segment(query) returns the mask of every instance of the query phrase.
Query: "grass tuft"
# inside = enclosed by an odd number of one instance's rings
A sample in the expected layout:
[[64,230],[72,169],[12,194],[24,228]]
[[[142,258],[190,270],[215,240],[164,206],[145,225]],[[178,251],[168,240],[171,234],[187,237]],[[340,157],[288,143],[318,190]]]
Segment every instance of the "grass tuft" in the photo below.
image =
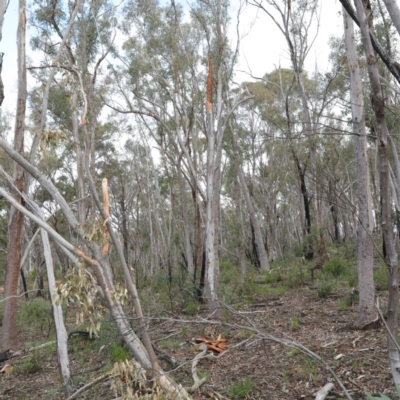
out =
[[240,382],[234,384],[228,387],[228,390],[229,396],[236,398],[241,398],[246,396],[250,394],[254,389],[254,384],[252,380],[251,379],[247,379]]

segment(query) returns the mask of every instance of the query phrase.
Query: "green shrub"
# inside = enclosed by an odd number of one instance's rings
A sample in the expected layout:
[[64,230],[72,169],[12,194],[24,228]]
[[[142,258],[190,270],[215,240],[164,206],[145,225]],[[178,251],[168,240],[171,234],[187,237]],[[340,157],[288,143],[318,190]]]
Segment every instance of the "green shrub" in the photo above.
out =
[[287,277],[286,284],[288,288],[295,289],[304,282],[304,272],[301,267],[299,268],[295,270],[294,269],[290,270],[289,274]]
[[17,364],[15,366],[13,370],[13,373],[20,374],[31,374],[42,371],[42,367],[40,363],[39,352],[35,352],[35,353],[30,356],[30,357],[23,359]]
[[276,268],[270,272],[266,273],[265,278],[265,282],[269,284],[272,283],[274,283],[282,281],[283,277],[282,276],[282,272],[280,268]]
[[154,291],[159,292],[157,291],[167,290],[169,284],[168,279],[165,272],[163,271],[159,271],[158,273],[154,274],[151,280],[152,287]]
[[319,279],[316,284],[316,288],[318,295],[319,298],[326,298],[330,296],[335,289],[336,287],[336,282],[331,279]]
[[122,361],[130,357],[130,352],[124,347],[119,344],[114,344],[111,349],[111,357],[113,361],[113,362]]
[[190,315],[196,315],[198,312],[198,304],[194,301],[189,301],[189,302],[183,310],[184,313]]
[[346,261],[339,257],[333,256],[327,261],[325,263],[323,267],[323,272],[334,277],[339,277],[345,274],[346,270]]
[[345,311],[350,307],[354,305],[359,303],[359,295],[357,291],[352,291],[349,295],[343,298],[338,301],[338,307],[340,311]]
[[228,284],[236,282],[241,273],[238,268],[232,265],[227,266],[225,262],[224,267],[220,269],[220,283],[223,284]]
[[388,288],[388,282],[387,267],[384,263],[380,263],[376,268],[375,266],[373,273],[375,285],[377,290],[387,290]]
[[23,329],[27,328],[30,332],[33,329],[41,329],[43,334],[48,337],[50,334],[53,323],[51,305],[49,301],[44,299],[40,297],[37,297],[21,304],[18,314],[18,320],[19,326]]
[[249,379],[247,379],[232,385],[228,388],[228,392],[231,397],[235,397],[237,398],[244,397],[248,395],[252,392],[254,388],[254,383]]

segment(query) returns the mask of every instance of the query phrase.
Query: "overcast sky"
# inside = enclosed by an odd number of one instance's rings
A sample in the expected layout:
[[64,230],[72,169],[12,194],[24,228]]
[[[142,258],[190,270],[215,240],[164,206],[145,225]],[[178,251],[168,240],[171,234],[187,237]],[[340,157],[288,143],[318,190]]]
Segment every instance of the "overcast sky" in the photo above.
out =
[[[255,76],[261,76],[273,70],[275,66],[290,67],[286,43],[281,33],[264,12],[258,10],[254,7],[248,6],[241,15],[240,32],[248,34],[241,40],[240,57],[235,80],[239,82],[250,79],[246,73],[240,71],[251,72]],[[17,66],[16,33],[18,22],[18,0],[11,0],[6,14],[3,30],[3,38],[0,44],[0,51],[5,52],[2,75],[5,88],[5,98],[2,108],[14,114],[16,103],[17,81]],[[343,31],[342,19],[340,14],[341,6],[339,0],[322,0],[320,27],[318,36],[308,57],[305,67],[309,70],[313,70],[317,64],[321,72],[327,71],[329,51],[328,41],[331,35],[341,36]],[[229,32],[233,43],[236,39],[236,11],[233,5],[232,10],[232,26]],[[29,43],[27,49],[28,58],[31,54]],[[233,0],[232,5],[237,4],[237,0]]]

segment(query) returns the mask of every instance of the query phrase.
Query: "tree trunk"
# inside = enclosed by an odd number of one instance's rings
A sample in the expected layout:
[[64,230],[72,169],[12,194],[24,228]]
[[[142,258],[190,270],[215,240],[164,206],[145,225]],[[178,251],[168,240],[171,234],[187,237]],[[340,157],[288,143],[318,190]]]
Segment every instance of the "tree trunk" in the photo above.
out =
[[210,312],[213,312],[217,310],[219,306],[218,298],[216,289],[215,274],[215,228],[214,191],[215,165],[215,136],[213,119],[212,100],[212,64],[210,59],[209,66],[209,70],[207,80],[207,98],[206,105],[207,127],[207,193],[206,216],[206,260],[205,283],[205,287],[207,302]]
[[337,203],[337,198],[335,190],[335,184],[333,180],[334,179],[329,179],[328,192],[328,200],[332,217],[333,227],[334,232],[333,237],[333,241],[335,242],[339,242],[340,240],[340,230],[338,214]]
[[373,277],[373,251],[372,228],[370,224],[371,204],[369,200],[369,187],[366,132],[361,74],[358,65],[356,43],[355,44],[353,22],[344,8],[342,10],[344,19],[346,51],[350,75],[350,81],[351,87],[350,98],[352,109],[355,155],[356,161],[358,196],[358,254],[357,263],[359,287],[359,305],[357,319],[353,326],[361,330],[370,324],[376,322],[377,314],[374,303],[375,299],[375,293]]
[[246,264],[244,246],[245,241],[244,238],[244,227],[245,225],[242,217],[241,206],[241,190],[239,182],[235,179],[235,189],[234,187],[235,193],[235,210],[236,218],[238,222],[238,227],[237,232],[238,234],[236,238],[236,254],[240,261],[241,272],[242,274],[242,279],[246,274]]
[[400,10],[395,0],[383,0],[390,16],[392,21],[398,32],[400,35]]
[[391,337],[397,338],[398,326],[398,305],[399,301],[398,262],[397,253],[394,244],[392,220],[391,219],[391,208],[390,187],[389,182],[390,176],[387,151],[388,129],[385,118],[384,99],[381,88],[377,60],[373,50],[368,27],[364,8],[361,0],[355,0],[358,18],[360,23],[361,35],[367,61],[368,73],[371,86],[371,100],[376,119],[376,128],[379,139],[380,173],[380,186],[382,205],[382,228],[387,256],[386,261],[389,271],[389,294],[388,315],[387,324],[391,334],[387,336],[390,365],[393,378],[396,385],[400,385],[400,356],[397,348],[397,344],[393,343]]
[[177,172],[180,194],[182,216],[184,243],[184,248],[187,265],[188,274],[193,283],[195,278],[194,275],[195,269],[193,257],[193,253],[191,248],[190,233],[188,214],[187,199],[185,191],[185,185],[184,180],[182,174],[181,165],[181,161],[179,158],[177,165]]
[[[23,215],[11,205],[9,214],[8,225],[7,263],[4,286],[4,298],[5,296],[4,307],[2,337],[2,346],[3,350],[11,349],[16,350],[19,345],[19,341],[17,329],[17,297],[11,297],[17,295],[21,256],[21,243],[23,224]],[[26,28],[26,5],[25,0],[19,0],[19,22],[17,34],[18,54],[18,93],[14,140],[14,148],[17,153],[23,154],[24,148],[25,114],[26,108],[26,97],[27,93],[26,82],[25,36]],[[23,179],[24,175],[23,168],[14,161],[13,179],[16,190],[13,190],[14,199],[19,203],[23,201],[18,191],[23,193]]]
[[76,160],[77,180],[78,218],[79,223],[83,226],[86,221],[86,216],[85,199],[84,201],[85,193],[84,184],[83,161],[82,152],[80,142],[78,127],[77,104],[77,94],[73,92],[71,100],[71,114],[73,133],[75,145],[76,153]]
[[254,230],[255,241],[257,252],[258,257],[260,262],[260,269],[263,271],[269,271],[270,269],[268,258],[264,245],[261,231],[259,222],[256,215],[254,207],[245,179],[244,173],[241,165],[238,165],[237,170],[240,184],[244,195],[252,226]]
[[62,305],[54,303],[54,291],[56,288],[53,259],[51,253],[51,248],[47,232],[43,228],[41,231],[47,273],[49,292],[53,310],[53,314],[56,331],[57,341],[57,345],[58,363],[61,379],[62,380],[66,397],[72,395],[75,389],[72,383],[69,365],[68,349],[67,345],[68,339],[67,331],[64,324]]

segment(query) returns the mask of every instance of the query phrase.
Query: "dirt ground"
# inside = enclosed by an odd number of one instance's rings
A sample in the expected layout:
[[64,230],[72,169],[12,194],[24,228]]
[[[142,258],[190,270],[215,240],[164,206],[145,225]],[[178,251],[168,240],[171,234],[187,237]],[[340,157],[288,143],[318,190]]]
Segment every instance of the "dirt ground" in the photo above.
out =
[[[346,398],[329,372],[315,361],[297,351],[270,340],[263,339],[242,328],[237,329],[231,326],[210,325],[205,322],[205,312],[193,316],[166,315],[151,321],[150,333],[159,351],[175,358],[179,367],[174,366],[160,357],[163,368],[171,373],[176,380],[186,386],[191,386],[191,360],[196,356],[196,349],[191,339],[205,335],[216,338],[220,335],[228,340],[232,348],[215,360],[206,359],[199,362],[198,368],[199,375],[208,377],[206,383],[193,395],[194,399],[210,399],[237,398],[278,400],[315,399],[315,393],[330,380],[336,386],[327,399]],[[293,338],[308,347],[326,361],[342,381],[354,400],[364,398],[366,391],[376,394],[393,392],[386,347],[386,336],[383,328],[367,331],[352,331],[347,327],[355,319],[357,305],[341,312],[338,308],[338,297],[346,293],[338,293],[325,299],[320,299],[311,287],[305,286],[277,295],[270,295],[253,298],[253,304],[235,306],[233,313],[228,310],[222,310],[221,319],[231,325],[254,326],[261,332],[268,332],[279,337]],[[23,399],[42,400],[63,398],[58,371],[55,346],[51,350],[39,355],[40,371],[32,373],[20,371],[0,375],[0,399],[18,400]],[[78,337],[71,339],[70,350],[71,369],[76,386],[80,387],[110,370],[112,366],[106,348],[111,344],[105,335],[99,339],[89,341]],[[111,381],[104,381],[82,395],[78,399],[113,399],[117,397],[111,389]],[[31,354],[27,353],[22,356],[8,360],[15,367]],[[180,318],[193,321],[189,323],[176,321]],[[382,295],[381,304],[385,308],[385,299]],[[240,346],[232,347],[242,342]]]

